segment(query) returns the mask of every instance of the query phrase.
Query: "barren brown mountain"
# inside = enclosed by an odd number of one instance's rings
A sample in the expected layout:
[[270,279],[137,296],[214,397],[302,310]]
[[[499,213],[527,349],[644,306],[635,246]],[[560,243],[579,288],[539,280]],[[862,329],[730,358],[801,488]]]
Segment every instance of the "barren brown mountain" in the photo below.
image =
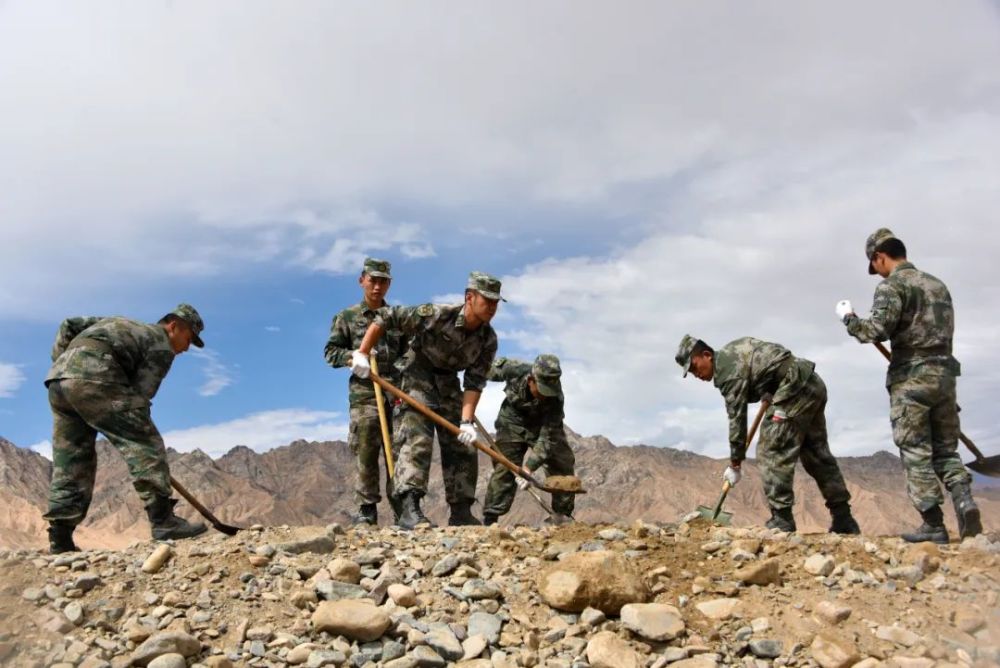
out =
[[[239,445],[215,461],[202,452],[170,453],[172,473],[225,523],[239,525],[318,525],[348,521],[354,506],[352,491],[353,460],[344,442],[297,442],[260,454]],[[601,436],[583,437],[567,431],[577,457],[577,471],[589,493],[578,497],[576,519],[591,522],[628,521],[639,518],[652,522],[674,521],[700,504],[713,505],[720,490],[723,462],[685,451],[644,446],[617,447]],[[45,525],[42,519],[51,464],[39,455],[0,439],[0,547],[39,547],[45,544]],[[98,447],[99,467],[94,501],[86,523],[78,529],[77,540],[83,547],[122,547],[133,541],[148,538],[148,524],[121,457],[104,441]],[[871,456],[839,459],[854,499],[855,513],[866,535],[891,535],[918,522],[906,496],[899,458],[881,451]],[[726,506],[737,526],[763,523],[768,514],[756,466],[752,460],[746,464],[744,481],[729,495]],[[796,478],[796,516],[800,532],[825,531],[830,520],[813,481],[800,469]],[[447,519],[439,465],[435,459],[429,493],[424,505],[430,517],[440,523]],[[1000,489],[976,486],[987,530],[1000,530]],[[501,523],[538,522],[545,516],[529,496],[519,495],[511,513]],[[482,500],[491,465],[482,455],[478,498]],[[392,516],[385,501],[379,509],[383,524]],[[178,509],[192,519],[195,512],[183,502]],[[954,529],[949,505],[946,516]]]

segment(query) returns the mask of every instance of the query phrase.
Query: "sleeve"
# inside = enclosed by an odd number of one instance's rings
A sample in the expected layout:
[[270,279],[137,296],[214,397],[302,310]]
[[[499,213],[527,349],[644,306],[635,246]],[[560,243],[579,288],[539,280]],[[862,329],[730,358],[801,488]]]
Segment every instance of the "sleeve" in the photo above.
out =
[[549,454],[553,444],[567,441],[563,425],[564,419],[564,411],[563,402],[559,401],[558,406],[547,413],[541,428],[538,439],[527,458],[525,466],[531,470],[535,470],[547,462],[549,458]]
[[143,360],[136,372],[133,383],[133,387],[138,394],[149,402],[156,394],[160,385],[172,366],[175,356],[170,350],[156,350],[150,352]]
[[438,311],[433,304],[424,304],[416,307],[402,306],[385,306],[379,310],[373,322],[378,325],[384,330],[395,329],[401,331],[406,337],[411,337],[418,333]]
[[60,324],[51,353],[51,360],[54,362],[66,349],[75,337],[91,326],[104,319],[103,317],[76,317],[63,320]]
[[530,372],[531,366],[523,362],[517,360],[504,357],[498,357],[492,363],[486,376],[488,381],[494,381],[501,382],[514,380]]
[[862,343],[868,343],[888,340],[896,330],[902,313],[903,305],[901,296],[891,285],[888,281],[883,281],[876,289],[871,313],[869,319],[863,319],[853,315],[849,315],[846,320],[848,333]]
[[331,326],[330,335],[324,349],[324,358],[329,365],[335,368],[348,366],[351,354],[353,350],[348,320],[341,311],[334,319]]
[[726,383],[721,389],[725,401],[729,424],[730,459],[734,461],[742,461],[746,455],[747,421],[747,406],[749,385],[747,381],[741,378],[737,378]]
[[479,356],[472,365],[465,370],[464,377],[464,390],[469,391],[482,392],[486,385],[487,381],[487,377],[496,354],[498,346],[495,335],[491,335],[489,339],[484,346]]

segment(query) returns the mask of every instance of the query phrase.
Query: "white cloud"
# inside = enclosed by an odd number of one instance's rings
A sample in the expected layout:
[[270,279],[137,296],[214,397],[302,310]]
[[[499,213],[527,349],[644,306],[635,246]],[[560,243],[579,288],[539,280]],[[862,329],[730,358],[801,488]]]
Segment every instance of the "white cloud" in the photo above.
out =
[[259,452],[282,446],[298,439],[321,441],[345,439],[348,431],[348,423],[338,412],[318,411],[292,408],[266,411],[251,414],[233,420],[166,432],[163,436],[167,446],[183,452],[198,449],[213,457],[218,457],[237,445],[244,445]]
[[264,327],[265,331],[273,333],[277,333],[281,331],[281,328],[278,326],[266,326]]
[[193,356],[202,362],[202,370],[206,379],[198,390],[198,394],[204,397],[215,396],[235,381],[231,369],[220,361],[218,352],[206,348],[202,349],[192,348],[189,350]]
[[48,440],[43,440],[43,441],[27,446],[27,449],[35,452],[52,462],[52,443]]
[[19,365],[4,363],[0,362],[0,398],[9,398],[13,396],[26,379]]

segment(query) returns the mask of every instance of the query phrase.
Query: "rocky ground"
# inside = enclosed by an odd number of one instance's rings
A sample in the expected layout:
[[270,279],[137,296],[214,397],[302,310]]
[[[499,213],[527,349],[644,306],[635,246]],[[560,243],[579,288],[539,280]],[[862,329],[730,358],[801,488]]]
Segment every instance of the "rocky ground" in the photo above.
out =
[[995,534],[947,546],[902,544],[898,539],[785,534],[757,528],[716,528],[691,517],[687,523],[589,526],[420,529],[411,533],[389,528],[254,527],[229,538],[218,533],[174,544],[138,543],[122,551],[96,550],[57,556],[25,550],[0,552],[0,664],[16,666],[193,668],[239,666],[467,667],[645,667],[777,666],[868,667],[994,666],[1000,664],[1000,539]]

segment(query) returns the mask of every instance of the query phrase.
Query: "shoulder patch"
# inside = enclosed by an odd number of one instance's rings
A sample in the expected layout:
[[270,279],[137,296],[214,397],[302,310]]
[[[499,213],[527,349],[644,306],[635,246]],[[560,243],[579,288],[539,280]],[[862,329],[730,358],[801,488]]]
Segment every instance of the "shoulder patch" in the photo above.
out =
[[425,317],[430,316],[434,314],[434,306],[431,304],[424,304],[415,309],[418,316]]

